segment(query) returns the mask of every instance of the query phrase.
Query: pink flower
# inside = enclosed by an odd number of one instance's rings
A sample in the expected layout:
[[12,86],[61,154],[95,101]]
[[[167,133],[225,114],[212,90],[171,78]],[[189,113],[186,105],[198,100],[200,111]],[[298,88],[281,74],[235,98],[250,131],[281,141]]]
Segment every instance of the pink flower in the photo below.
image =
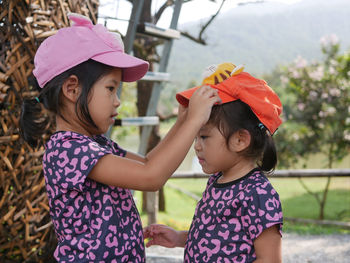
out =
[[334,96],[335,97],[339,97],[341,95],[341,91],[337,88],[331,88],[329,91],[330,95]]
[[327,35],[322,37],[320,40],[321,45],[324,47],[330,46],[334,46],[338,44],[339,42],[339,38],[334,34],[330,34],[332,35]]
[[297,104],[298,110],[303,111],[304,110],[306,105],[303,103],[299,103]]
[[294,64],[295,62],[295,66],[297,69],[301,68],[305,68],[307,65],[307,60],[306,60],[300,56],[299,56],[295,59]]
[[310,78],[317,81],[323,80],[322,79],[324,75],[324,70],[322,66],[320,66],[316,68],[316,70],[309,73]]

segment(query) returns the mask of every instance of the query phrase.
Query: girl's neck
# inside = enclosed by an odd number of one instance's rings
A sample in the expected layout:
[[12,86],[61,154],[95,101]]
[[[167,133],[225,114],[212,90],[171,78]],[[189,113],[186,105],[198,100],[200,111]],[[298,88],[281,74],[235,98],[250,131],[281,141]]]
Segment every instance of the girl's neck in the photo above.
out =
[[257,167],[255,161],[251,160],[242,159],[238,161],[232,166],[232,167],[225,171],[222,171],[222,176],[218,179],[218,183],[225,183],[233,181],[245,176],[247,174],[253,169]]
[[69,122],[65,121],[65,120],[58,116],[56,116],[56,131],[69,131],[74,132],[91,137],[94,135],[90,133],[90,132],[80,125],[78,120],[72,120]]

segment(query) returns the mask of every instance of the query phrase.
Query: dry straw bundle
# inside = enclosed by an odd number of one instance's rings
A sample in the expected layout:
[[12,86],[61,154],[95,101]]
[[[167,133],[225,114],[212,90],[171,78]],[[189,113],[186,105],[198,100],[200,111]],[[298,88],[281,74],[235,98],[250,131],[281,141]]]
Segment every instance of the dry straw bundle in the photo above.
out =
[[37,148],[32,148],[20,138],[18,124],[22,99],[27,98],[32,98],[38,94],[33,84],[33,59],[37,48],[45,38],[55,33],[57,29],[68,26],[67,12],[75,12],[88,16],[95,24],[97,18],[98,0],[0,0],[0,36],[1,40],[0,53],[0,170],[0,262],[53,262],[52,256],[56,241],[50,219],[44,179],[42,172],[41,159],[44,150],[43,146],[47,133]]

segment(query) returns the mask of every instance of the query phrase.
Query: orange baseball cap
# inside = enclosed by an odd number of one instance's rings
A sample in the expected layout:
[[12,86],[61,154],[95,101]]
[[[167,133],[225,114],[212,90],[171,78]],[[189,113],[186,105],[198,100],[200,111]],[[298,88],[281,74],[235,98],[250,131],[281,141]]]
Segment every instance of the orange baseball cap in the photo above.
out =
[[[257,117],[272,134],[275,132],[282,122],[280,116],[282,112],[282,105],[278,96],[267,84],[264,80],[255,78],[248,73],[244,72],[238,72],[238,74],[234,74],[221,82],[216,84],[204,84],[218,90],[218,94],[223,103],[231,102],[236,100],[240,100],[250,106],[252,110]],[[198,86],[193,88],[177,93],[176,98],[179,103],[187,107],[192,94],[201,86]]]

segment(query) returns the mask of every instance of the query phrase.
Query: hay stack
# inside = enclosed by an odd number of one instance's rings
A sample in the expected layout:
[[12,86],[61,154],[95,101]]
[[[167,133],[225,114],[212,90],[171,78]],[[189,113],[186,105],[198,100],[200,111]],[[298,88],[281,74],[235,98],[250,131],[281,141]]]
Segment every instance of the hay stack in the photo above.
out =
[[37,92],[32,86],[33,80],[32,72],[34,55],[37,48],[45,38],[55,33],[57,29],[68,25],[67,12],[75,12],[89,16],[96,24],[98,0],[38,0],[34,1],[28,0],[2,0],[0,4],[0,36],[1,40],[0,57],[0,262],[52,262],[52,254],[56,241],[52,228],[42,172],[41,159],[44,151],[43,142],[34,150],[19,137],[18,123],[20,112],[20,106],[23,98],[36,96]]

